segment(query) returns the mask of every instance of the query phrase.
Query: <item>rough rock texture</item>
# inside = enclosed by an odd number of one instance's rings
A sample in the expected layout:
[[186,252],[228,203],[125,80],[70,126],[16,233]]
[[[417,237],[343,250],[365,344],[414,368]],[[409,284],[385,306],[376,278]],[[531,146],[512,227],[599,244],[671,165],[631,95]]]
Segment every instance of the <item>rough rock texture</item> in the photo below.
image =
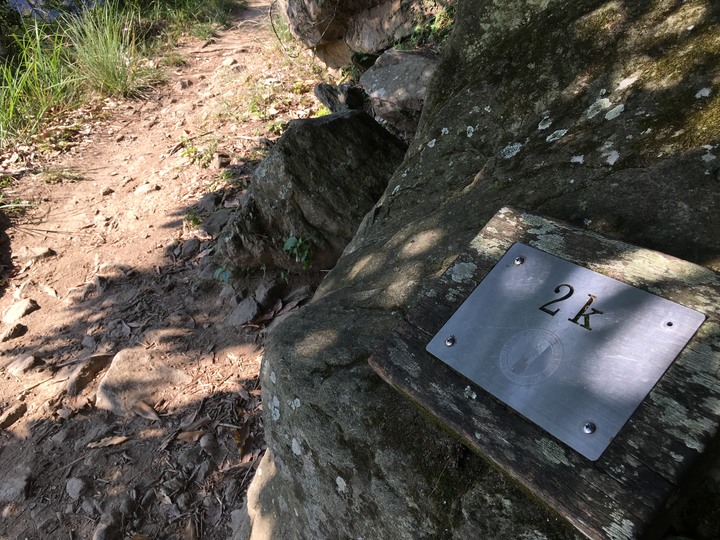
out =
[[163,357],[156,353],[137,347],[122,350],[115,355],[109,368],[98,386],[97,394],[96,407],[110,411],[119,416],[135,414],[133,409],[141,402],[156,402],[164,392],[171,392],[179,386],[189,383],[193,379],[189,375],[168,365]]
[[[363,112],[349,111],[319,118],[293,122],[254,174],[250,188],[237,211],[221,234],[221,249],[234,266],[241,268],[258,267],[264,264],[290,269],[311,265],[316,269],[331,268],[355,232],[359,223],[386,187],[389,178],[402,160],[405,149],[403,144]],[[290,236],[303,240],[295,253],[288,254],[283,249]]]
[[435,54],[430,52],[406,51],[391,49],[381,55],[373,66],[361,77],[360,82],[369,96],[375,115],[389,124],[396,131],[403,132],[411,136],[415,133],[423,107],[427,86],[435,69],[437,61]]
[[349,64],[352,52],[365,53],[374,53],[386,49],[396,41],[411,34],[418,24],[435,14],[440,8],[441,2],[421,2],[414,0],[400,0],[396,2],[377,0],[363,0],[359,2],[325,2],[321,0],[283,0],[282,8],[288,20],[292,33],[308,46],[314,48],[318,57],[330,67],[342,67]]
[[[268,450],[248,495],[248,519],[235,538],[567,538],[575,536],[556,516],[466,449],[385,384],[368,368],[367,357],[385,338],[410,302],[432,283],[500,207],[512,204],[720,270],[719,155],[720,127],[720,4],[705,0],[638,2],[546,0],[542,2],[467,0],[459,4],[454,33],[432,80],[415,142],[385,192],[309,305],[270,334],[265,354],[262,381]],[[709,474],[695,501],[683,508],[675,524],[677,534],[716,539],[720,530],[717,481]]]

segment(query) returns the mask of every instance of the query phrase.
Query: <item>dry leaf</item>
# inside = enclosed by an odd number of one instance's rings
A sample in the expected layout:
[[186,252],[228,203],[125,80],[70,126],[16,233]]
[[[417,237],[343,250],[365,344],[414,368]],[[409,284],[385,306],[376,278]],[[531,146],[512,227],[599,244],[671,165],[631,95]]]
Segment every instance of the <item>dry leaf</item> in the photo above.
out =
[[132,411],[137,415],[146,419],[159,422],[160,418],[155,410],[149,405],[143,401],[139,401],[132,407]]
[[241,398],[242,398],[246,401],[250,401],[250,395],[245,387],[241,385],[240,387],[239,385],[238,391],[237,391]]
[[96,442],[92,442],[87,445],[87,448],[93,449],[97,448],[101,448],[118,445],[130,440],[130,437],[124,436],[113,436],[104,438]]
[[205,434],[205,430],[198,430],[196,431],[190,431],[182,432],[177,435],[177,439],[186,442],[196,442]]

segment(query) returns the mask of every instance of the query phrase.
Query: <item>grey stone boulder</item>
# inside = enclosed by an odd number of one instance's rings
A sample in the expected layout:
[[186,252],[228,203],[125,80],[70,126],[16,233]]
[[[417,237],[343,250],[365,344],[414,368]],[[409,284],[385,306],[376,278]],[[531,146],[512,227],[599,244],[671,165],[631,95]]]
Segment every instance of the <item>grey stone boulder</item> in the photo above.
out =
[[370,102],[376,116],[386,122],[396,131],[413,136],[416,130],[425,99],[426,89],[437,63],[436,55],[430,51],[407,51],[391,49],[382,54],[373,66],[364,73],[359,81],[370,98]]
[[[405,150],[404,144],[361,111],[348,111],[314,119],[294,121],[256,171],[241,205],[220,234],[219,246],[227,261],[238,268],[258,268],[264,265],[294,270],[312,267],[318,270],[332,267],[353,235],[363,217],[383,192],[391,175],[402,160]],[[292,237],[300,242],[294,254],[285,252],[286,242]]]
[[[650,3],[553,0],[541,2],[460,0],[455,29],[431,80],[414,143],[384,192],[310,302],[268,335],[261,374],[267,450],[247,495],[246,519],[234,538],[446,538],[579,538],[555,513],[466,448],[385,383],[368,366],[367,359],[386,338],[412,303],[431,290],[438,277],[501,207],[511,205],[570,222],[640,246],[656,249],[720,271],[720,154],[719,73],[717,33],[720,13],[701,0]],[[718,537],[718,463],[706,471],[696,498],[678,513],[683,519],[671,533],[692,537]]]
[[375,53],[385,50],[395,42],[411,34],[417,26],[437,13],[441,7],[440,3],[409,0],[400,0],[396,2],[373,0],[326,2],[319,0],[283,0],[280,7],[288,21],[292,33],[306,45],[314,49],[316,56],[330,67],[337,68],[350,64],[352,52],[365,53]]

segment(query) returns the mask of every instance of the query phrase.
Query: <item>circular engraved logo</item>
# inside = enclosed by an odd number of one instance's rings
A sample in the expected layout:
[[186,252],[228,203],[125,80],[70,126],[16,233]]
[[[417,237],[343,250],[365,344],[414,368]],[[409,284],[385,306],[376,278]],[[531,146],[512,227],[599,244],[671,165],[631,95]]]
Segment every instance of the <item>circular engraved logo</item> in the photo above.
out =
[[537,384],[549,378],[556,370],[561,362],[563,354],[563,346],[558,337],[550,331],[538,329],[528,329],[520,332],[511,337],[505,344],[499,356],[499,366],[502,372],[509,380],[518,385],[532,385]]

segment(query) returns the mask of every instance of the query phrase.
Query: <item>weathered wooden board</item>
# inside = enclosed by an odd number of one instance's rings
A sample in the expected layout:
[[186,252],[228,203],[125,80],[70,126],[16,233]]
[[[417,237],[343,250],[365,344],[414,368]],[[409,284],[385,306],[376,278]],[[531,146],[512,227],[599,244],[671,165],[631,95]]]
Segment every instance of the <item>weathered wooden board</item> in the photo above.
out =
[[[509,208],[499,211],[441,278],[409,310],[405,321],[369,362],[380,376],[461,437],[465,443],[524,485],[590,538],[634,539],[659,537],[667,526],[673,506],[691,486],[705,464],[716,456],[717,434],[720,421],[720,312],[717,305],[720,295],[720,277],[708,269],[655,252],[605,238],[601,235]],[[521,242],[704,313],[708,318],[598,461],[589,461],[523,417],[425,351],[428,342],[514,242]]]

